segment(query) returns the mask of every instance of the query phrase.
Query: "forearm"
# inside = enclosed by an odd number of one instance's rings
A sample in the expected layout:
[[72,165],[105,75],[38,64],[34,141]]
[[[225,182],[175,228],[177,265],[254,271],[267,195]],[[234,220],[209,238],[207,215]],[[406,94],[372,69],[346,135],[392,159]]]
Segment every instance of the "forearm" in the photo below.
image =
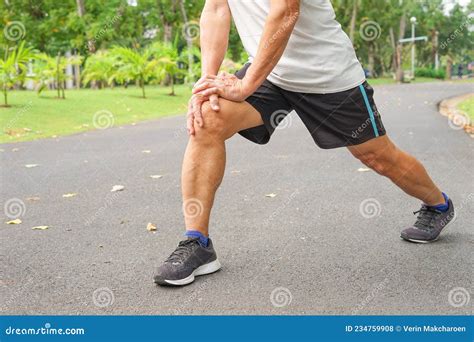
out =
[[299,16],[299,1],[293,0],[280,0],[277,2],[273,0],[271,10],[267,18],[263,34],[262,35],[257,53],[244,79],[244,83],[250,93],[256,90],[265,80],[280,60],[286,48],[291,35]]
[[231,15],[226,0],[224,4],[207,1],[201,16],[200,23],[201,58],[202,70],[202,75],[215,75],[217,74],[224,59],[228,46],[229,36],[231,21]]

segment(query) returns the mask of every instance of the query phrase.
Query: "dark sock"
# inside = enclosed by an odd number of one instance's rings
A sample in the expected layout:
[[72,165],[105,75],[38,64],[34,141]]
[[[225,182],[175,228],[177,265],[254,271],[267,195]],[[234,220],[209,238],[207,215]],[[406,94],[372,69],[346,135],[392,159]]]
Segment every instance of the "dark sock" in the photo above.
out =
[[187,232],[186,230],[185,236],[189,238],[196,238],[200,239],[198,241],[201,246],[205,247],[209,246],[208,245],[209,238],[202,234],[201,232],[193,230],[188,230]]
[[448,204],[449,199],[447,195],[443,192],[442,194],[445,200],[445,202],[444,204],[440,204],[435,206],[430,206],[433,208],[437,210],[442,212],[446,212],[449,208],[449,202]]

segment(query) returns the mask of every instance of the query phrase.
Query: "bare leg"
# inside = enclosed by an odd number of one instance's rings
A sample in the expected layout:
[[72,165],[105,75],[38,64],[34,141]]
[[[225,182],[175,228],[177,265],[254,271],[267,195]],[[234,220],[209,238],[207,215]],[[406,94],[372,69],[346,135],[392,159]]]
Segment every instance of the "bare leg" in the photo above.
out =
[[221,183],[224,174],[226,157],[225,141],[241,130],[258,126],[263,124],[260,114],[250,105],[246,102],[238,103],[220,99],[220,112],[215,112],[210,107],[209,102],[204,104],[202,110],[204,121],[204,127],[200,128],[196,125],[196,132],[195,136],[190,137],[184,158],[182,170],[182,182],[183,210],[185,218],[186,229],[199,231],[207,236],[211,210],[216,192]]
[[413,157],[397,148],[386,135],[356,146],[349,147],[349,151],[366,165],[380,174],[387,177],[408,194],[419,199],[425,203],[432,206],[446,202],[441,192],[431,179],[423,165]]

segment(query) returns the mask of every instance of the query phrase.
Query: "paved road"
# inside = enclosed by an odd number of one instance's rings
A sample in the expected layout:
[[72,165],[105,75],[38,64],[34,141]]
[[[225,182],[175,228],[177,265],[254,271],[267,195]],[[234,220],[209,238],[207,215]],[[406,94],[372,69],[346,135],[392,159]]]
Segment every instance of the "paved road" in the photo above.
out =
[[[451,289],[462,288],[452,298],[455,304],[463,304],[473,292],[473,215],[474,210],[473,141],[464,133],[450,128],[447,119],[437,114],[437,103],[442,99],[472,91],[472,84],[434,84],[376,87],[376,98],[387,128],[396,143],[419,158],[430,171],[434,179],[451,195],[458,207],[458,219],[436,244],[419,246],[399,240],[399,230],[413,222],[412,212],[420,205],[373,172],[358,172],[359,164],[345,149],[326,151],[316,149],[296,115],[287,129],[279,130],[269,146],[256,146],[238,137],[228,143],[228,168],[223,185],[219,192],[212,222],[212,235],[224,269],[181,289],[157,288],[152,282],[153,267],[169,254],[182,234],[179,171],[186,140],[183,116],[61,138],[25,143],[1,145],[1,201],[19,198],[26,204],[21,225],[3,225],[7,218],[2,212],[0,230],[0,305],[2,314],[373,314],[464,314],[472,312],[474,298],[457,309],[448,300]],[[378,216],[366,219],[360,212],[361,202],[373,198]],[[124,192],[110,192],[113,185],[125,185]],[[157,225],[156,233],[146,231],[148,221]],[[49,225],[49,230],[31,230],[38,225]],[[63,198],[65,193],[77,193],[77,197]],[[156,174],[163,175],[161,179],[149,178]],[[32,169],[25,164],[40,164]],[[274,199],[264,196],[275,192]]]

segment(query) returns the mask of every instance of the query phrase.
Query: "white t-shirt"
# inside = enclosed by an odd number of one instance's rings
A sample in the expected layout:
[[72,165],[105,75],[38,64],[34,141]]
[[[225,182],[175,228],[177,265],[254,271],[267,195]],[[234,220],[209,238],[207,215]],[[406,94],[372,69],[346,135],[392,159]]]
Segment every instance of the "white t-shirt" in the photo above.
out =
[[[300,14],[285,51],[282,57],[268,78],[269,81],[286,90],[305,93],[333,93],[351,89],[365,82],[365,74],[356,56],[352,43],[335,18],[335,13],[330,0],[301,0]],[[255,58],[268,14],[270,9],[270,0],[227,0],[235,23],[245,49],[250,57],[250,63]]]

